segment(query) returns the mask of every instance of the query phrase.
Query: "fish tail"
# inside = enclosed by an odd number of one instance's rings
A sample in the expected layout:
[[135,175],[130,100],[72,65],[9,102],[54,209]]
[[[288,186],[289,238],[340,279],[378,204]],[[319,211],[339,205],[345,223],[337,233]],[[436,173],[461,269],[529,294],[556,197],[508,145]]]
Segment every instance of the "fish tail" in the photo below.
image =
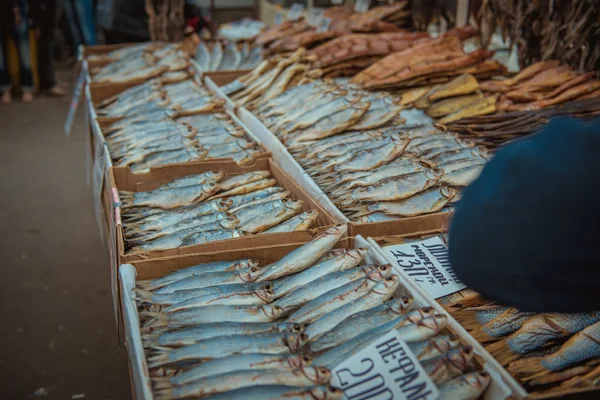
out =
[[154,344],[157,340],[160,334],[160,331],[151,331],[153,332],[144,333],[141,335],[142,341],[144,348],[153,348]]
[[[594,368],[591,366],[585,365],[571,368],[561,371],[547,374],[547,375],[538,379],[534,379],[528,383],[533,386],[545,385],[552,383],[560,382],[564,381],[563,384],[568,384],[567,378],[572,384],[575,380],[568,379],[575,377],[576,379],[589,372]],[[564,390],[561,383],[560,390]]]
[[134,198],[135,192],[129,191],[119,191],[119,196],[123,203],[128,202],[128,203],[132,203]]
[[[147,362],[148,360],[148,367],[151,369],[155,368],[160,367],[169,363],[169,352],[162,352],[155,355],[148,357]],[[172,351],[171,349],[168,350]]]
[[476,329],[481,326],[477,319],[477,310],[458,310],[460,311],[453,312],[452,315],[467,331],[471,331]]
[[508,347],[508,343],[506,339],[502,339],[495,342],[486,347],[486,349],[501,365],[505,366],[521,357],[521,354],[515,353]]
[[130,247],[131,245],[131,249],[132,251],[140,246],[141,246],[147,242],[143,237],[136,237],[138,238],[128,239],[127,242]]
[[[154,390],[158,390],[163,391],[166,389],[170,389],[172,386],[172,384],[169,377],[155,377],[157,378],[152,378],[152,386]],[[173,397],[168,397],[171,398]]]
[[170,388],[165,388],[158,390],[154,393],[154,399],[157,400],[167,400],[172,399],[174,398],[173,389],[172,387],[168,387]]
[[167,324],[167,316],[158,312],[148,311],[143,311],[139,312],[139,319],[147,319],[147,322],[143,325],[154,328],[159,326],[163,326]]
[[358,218],[362,216],[372,214],[373,212],[374,211],[369,211],[367,206],[363,205],[358,205],[360,206],[346,208],[345,211],[348,212],[356,212],[349,217],[351,218]]
[[482,329],[477,329],[471,332],[470,332],[472,337],[476,339],[478,342],[482,343],[499,340],[498,339],[498,338],[491,335],[486,332]]
[[509,365],[508,370],[511,374],[519,379],[528,381],[540,378],[552,372],[544,368],[541,363],[543,357],[527,357],[529,358],[522,359]]
[[140,288],[137,287],[133,289],[133,290],[135,294],[135,300],[138,301],[143,302],[152,303],[152,295],[153,295],[150,291]]

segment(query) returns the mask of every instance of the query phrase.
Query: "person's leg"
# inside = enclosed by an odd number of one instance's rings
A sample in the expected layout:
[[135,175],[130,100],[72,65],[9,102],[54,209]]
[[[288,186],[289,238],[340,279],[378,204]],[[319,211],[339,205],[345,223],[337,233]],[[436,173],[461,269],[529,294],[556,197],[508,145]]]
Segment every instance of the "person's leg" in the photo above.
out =
[[9,34],[5,26],[0,25],[0,85],[1,103],[8,104],[12,102],[12,98],[10,81],[10,77],[8,67],[8,56],[7,52],[8,46],[8,40]]
[[21,0],[21,17],[17,23],[15,23],[15,38],[17,46],[17,50],[19,57],[19,72],[21,88],[23,92],[22,99],[25,102],[31,102],[33,99],[33,80],[31,58],[31,52],[29,40],[29,30],[25,5],[25,0]]
[[76,18],[80,29],[82,40],[85,45],[91,45],[95,44],[96,39],[94,19],[94,14],[93,5],[91,0],[81,0],[77,1],[73,1],[73,7]]
[[61,3],[64,14],[69,26],[69,30],[71,34],[72,40],[74,47],[74,53],[77,54],[77,50],[79,46],[84,43],[83,38],[80,32],[75,11],[71,0],[62,0]]

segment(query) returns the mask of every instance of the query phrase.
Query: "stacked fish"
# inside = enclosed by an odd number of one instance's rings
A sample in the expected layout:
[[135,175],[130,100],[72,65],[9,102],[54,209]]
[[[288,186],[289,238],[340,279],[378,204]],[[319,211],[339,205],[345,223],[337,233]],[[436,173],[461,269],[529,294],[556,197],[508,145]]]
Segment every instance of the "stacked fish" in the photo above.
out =
[[436,212],[458,200],[456,189],[467,185],[477,177],[489,157],[486,151],[449,133],[438,131],[432,125],[432,120],[418,110],[403,110],[398,98],[380,93],[362,91],[351,85],[334,84],[328,81],[315,81],[290,89],[281,95],[261,104],[255,112],[262,121],[285,145],[300,164],[338,207],[349,217],[358,222],[376,222]]
[[600,97],[572,101],[555,106],[548,107],[540,110],[506,112],[483,117],[466,118],[446,125],[448,129],[458,133],[463,137],[492,149],[496,148],[524,136],[532,134],[542,129],[554,116],[570,116],[587,121],[597,118],[600,114]]
[[195,59],[204,72],[213,71],[247,70],[255,68],[263,60],[263,52],[262,47],[249,45],[248,42],[238,43],[230,42],[225,45],[217,41],[208,46],[206,42],[201,42],[196,49]]
[[[112,158],[116,166],[128,166],[134,171],[145,171],[154,166],[200,160],[223,158],[230,158],[242,165],[251,164],[262,151],[258,144],[251,140],[244,130],[236,124],[228,113],[220,112],[224,103],[196,81],[191,79],[187,79],[165,85],[156,79],[129,89],[101,103],[97,111],[98,116],[112,118],[105,125],[104,134]],[[119,118],[110,124],[113,118]]]
[[254,38],[265,26],[264,22],[247,18],[245,18],[240,20],[228,23],[222,24],[219,27],[218,36],[234,42],[248,41]]
[[92,81],[99,83],[124,83],[130,81],[146,80],[160,75],[165,72],[169,71],[173,72],[187,69],[190,65],[188,53],[182,49],[182,44],[177,43],[161,46],[154,45],[150,46],[136,47],[132,50],[126,51],[122,58],[117,59],[102,67],[97,70],[92,70]]
[[127,58],[137,58],[141,56],[143,52],[148,51],[152,46],[156,46],[151,42],[146,42],[138,44],[129,45],[110,51],[106,53],[95,54],[91,54],[86,57],[87,60],[93,62],[105,62],[109,63],[120,59]]
[[270,177],[270,171],[256,171],[238,175],[226,176],[223,171],[210,171],[202,174],[186,176],[171,181],[154,190],[145,192],[131,192],[121,191],[123,226],[126,243],[132,253],[158,251],[244,236],[248,234],[281,232],[307,230],[314,224],[319,214],[317,210],[304,210],[304,201],[288,199],[291,193],[276,185],[276,180]]
[[367,89],[401,89],[447,82],[455,77],[466,73],[471,74],[478,78],[493,76],[505,70],[501,64],[489,59],[494,53],[482,49],[478,49],[471,53],[465,53],[461,39],[472,34],[473,30],[456,30],[434,39],[421,41],[403,51],[393,53],[372,65],[356,75],[351,81]]
[[448,320],[427,307],[410,311],[412,302],[389,265],[361,265],[367,254],[367,249],[333,249],[346,231],[345,225],[332,228],[273,263],[261,267],[255,259],[215,262],[183,269],[157,279],[139,282],[135,290],[150,374],[157,399],[192,398],[214,395],[220,399],[275,399],[291,397],[301,399],[338,399],[342,393],[327,386],[331,375],[330,370],[393,328],[407,342],[435,384],[440,385],[441,399],[477,399],[489,384],[488,374],[477,372],[472,360],[473,349],[462,345],[454,335],[440,334]]
[[[540,314],[525,312],[509,307],[490,303],[474,292],[466,293],[462,292],[464,302],[457,297],[448,304],[453,315],[463,326],[468,329],[474,338],[483,343],[486,348],[508,371],[531,391],[559,392],[571,387],[581,387],[592,386],[594,381],[600,377],[600,369],[596,367],[600,358],[600,312],[589,312],[569,314],[552,313]],[[471,306],[464,307],[464,303]]]
[[493,80],[482,82],[481,90],[499,94],[498,111],[524,111],[537,110],[575,100],[600,98],[600,79],[594,79],[596,72],[580,73],[568,66],[561,66],[558,61],[544,61],[533,64],[511,78],[499,81]]

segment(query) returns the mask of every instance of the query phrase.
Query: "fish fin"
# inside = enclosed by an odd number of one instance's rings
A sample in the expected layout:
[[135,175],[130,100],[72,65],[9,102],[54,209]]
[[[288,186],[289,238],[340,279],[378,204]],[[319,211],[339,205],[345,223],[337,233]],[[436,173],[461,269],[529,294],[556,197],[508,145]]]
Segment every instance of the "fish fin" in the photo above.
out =
[[543,357],[529,357],[524,359],[519,360],[510,364],[507,369],[511,374],[521,380],[531,380],[539,378],[548,374],[553,371],[546,370],[541,364]]
[[349,212],[356,212],[349,217],[351,218],[357,218],[365,215],[369,215],[373,213],[373,211],[368,211],[368,206],[364,205],[357,205],[359,206],[346,208],[344,211]]
[[502,339],[495,342],[486,347],[486,349],[501,365],[505,366],[514,361],[515,361],[523,356],[519,354],[512,352],[510,348],[508,347],[508,343],[506,339]]
[[148,290],[136,287],[137,288],[133,288],[133,290],[135,294],[135,300],[138,301],[143,302],[152,303],[152,293]]
[[[152,386],[154,390],[161,391],[161,392],[172,387],[172,384],[169,377],[154,377],[156,378],[152,378]],[[171,396],[168,398],[172,398]],[[160,397],[155,397],[158,398]]]
[[129,202],[129,203],[133,202],[133,197],[134,199],[135,192],[129,191],[119,191],[119,196],[123,203],[124,202]]

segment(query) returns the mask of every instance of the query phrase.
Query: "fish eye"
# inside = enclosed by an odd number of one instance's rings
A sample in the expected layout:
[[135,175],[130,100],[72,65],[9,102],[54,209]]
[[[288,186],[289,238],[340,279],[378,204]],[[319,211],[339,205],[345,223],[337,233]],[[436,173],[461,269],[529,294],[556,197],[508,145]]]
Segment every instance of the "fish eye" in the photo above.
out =
[[303,340],[308,340],[309,338],[307,334],[303,332],[303,333],[300,334],[300,338]]
[[267,283],[266,283],[264,287],[266,288],[264,289],[270,289],[272,288],[272,284],[269,282]]
[[329,370],[327,368],[323,367],[319,367],[319,372],[325,374],[329,373]]
[[311,361],[311,358],[309,356],[305,355],[303,355],[302,358],[303,361],[307,363]]
[[251,267],[251,271],[253,272],[257,272],[258,270],[259,269],[255,267]]

